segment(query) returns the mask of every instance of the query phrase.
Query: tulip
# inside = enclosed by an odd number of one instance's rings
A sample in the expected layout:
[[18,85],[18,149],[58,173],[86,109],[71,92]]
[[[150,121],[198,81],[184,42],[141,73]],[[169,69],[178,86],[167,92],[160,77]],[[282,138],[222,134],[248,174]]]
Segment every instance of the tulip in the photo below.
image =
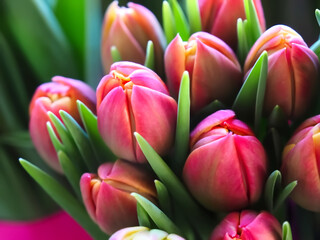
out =
[[142,166],[123,160],[118,160],[114,163],[108,162],[101,165],[98,169],[98,174],[86,173],[82,175],[80,182],[80,188],[84,204],[90,216],[105,233],[111,234],[120,229],[126,227],[138,225],[137,210],[137,203],[135,199],[131,194],[133,192],[137,193],[156,203],[156,193],[153,175]]
[[141,226],[137,226],[135,227],[130,227],[122,229],[113,234],[110,238],[110,240],[133,240],[137,239],[150,240],[185,240],[185,239],[175,234],[169,234],[164,231],[157,229],[153,229],[151,230],[145,227]]
[[95,112],[96,99],[94,90],[89,87],[88,85],[81,81],[58,76],[52,78],[52,82],[44,83],[37,88],[32,98],[29,108],[30,121],[29,124],[29,130],[31,138],[36,149],[40,155],[48,165],[58,172],[62,172],[62,170],[55,150],[47,130],[47,121],[51,122],[46,112],[50,111],[60,119],[61,119],[59,111],[63,110],[70,114],[80,125],[81,123],[81,119],[77,107],[76,101],[79,100],[83,102],[88,108]]
[[199,123],[191,133],[190,140],[190,146],[191,152],[186,161],[183,171],[183,179],[193,196],[205,207],[210,210],[217,211],[229,211],[243,208],[257,201],[261,194],[266,177],[267,163],[265,149],[246,124],[236,119],[233,111],[229,110],[221,110],[212,114]]
[[304,121],[298,128],[286,145],[283,151],[281,170],[285,184],[288,184],[293,181],[297,180],[298,184],[292,192],[291,197],[295,202],[304,208],[311,211],[320,212],[320,158],[320,114]]
[[245,210],[241,212],[233,212],[228,214],[222,221],[214,230],[209,240],[230,240],[232,239],[239,240],[243,239],[244,240],[248,239],[253,240],[282,240],[282,234],[281,225],[275,217],[269,213],[264,211],[260,213],[257,213],[251,210]]
[[166,42],[161,26],[153,13],[143,6],[135,3],[128,3],[128,8],[124,7],[119,7],[117,1],[113,1],[109,6],[105,14],[102,30],[102,41],[101,39],[102,57],[103,65],[106,72],[108,72],[113,62],[110,50],[112,46],[115,46],[119,52],[122,60],[131,61],[142,64],[144,63],[146,55],[146,49],[148,41],[151,39],[154,45],[155,57],[155,64],[157,72],[162,73],[163,63],[163,52]]
[[168,46],[165,53],[165,69],[168,85],[170,92],[175,98],[178,96],[180,83],[182,75],[185,70],[189,72],[191,83],[191,108],[194,112],[199,110],[208,104],[217,99],[225,103],[231,103],[241,86],[242,82],[242,76],[240,64],[231,48],[221,40],[211,34],[203,32],[199,32],[192,35],[187,42],[183,42],[178,34]]
[[318,71],[319,63],[318,58],[314,52],[310,50],[300,35],[292,29],[283,25],[276,25],[264,32],[251,49],[245,62],[244,72],[248,72],[254,64],[263,51],[267,51],[268,55],[268,68],[264,107],[265,113],[270,114],[274,107],[278,105],[282,108],[288,118],[293,119],[301,117],[306,111],[310,105],[317,91],[318,85]]
[[[198,0],[199,7],[202,26],[202,30],[210,33],[220,38],[225,41],[228,45],[234,49],[238,48],[237,47],[237,22],[238,18],[246,19],[245,11],[244,6],[244,0]],[[263,10],[262,5],[260,0],[252,0],[255,7],[257,14],[261,30],[264,31],[265,29],[265,22]]]
[[109,74],[102,79],[97,88],[97,105],[98,127],[103,139],[114,154],[121,158],[132,161],[142,163],[147,161],[132,133],[137,132],[144,137],[153,148],[160,154],[166,154],[172,146],[174,139],[177,111],[177,102],[170,96],[166,87],[162,80],[151,70],[141,65],[128,62],[119,62],[112,65]]

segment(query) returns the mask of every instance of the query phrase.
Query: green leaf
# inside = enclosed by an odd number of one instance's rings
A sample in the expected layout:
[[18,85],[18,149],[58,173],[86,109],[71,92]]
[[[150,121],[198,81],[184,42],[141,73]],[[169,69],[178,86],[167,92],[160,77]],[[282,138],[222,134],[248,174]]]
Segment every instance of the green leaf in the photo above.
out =
[[6,9],[6,21],[20,49],[30,64],[37,75],[43,82],[47,81],[54,75],[72,76],[75,78],[79,77],[74,55],[71,50],[70,44],[63,32],[60,25],[48,4],[41,0],[24,1],[16,0],[5,0],[4,5]]
[[60,151],[56,154],[58,154],[58,157],[59,161],[64,173],[73,189],[75,191],[76,195],[80,200],[81,198],[80,188],[79,184],[82,173],[77,169],[69,158],[63,151]]
[[141,149],[153,170],[159,178],[168,189],[171,195],[179,205],[181,205],[185,209],[189,209],[186,213],[188,217],[191,221],[198,219],[199,220],[194,222],[199,233],[203,235],[204,237],[208,237],[208,235],[212,229],[211,220],[206,212],[201,209],[200,208],[186,190],[184,186],[173,172],[164,161],[156,152],[150,145],[139,133],[135,132],[134,134],[139,145]]
[[248,75],[237,96],[233,104],[232,108],[237,114],[241,118],[246,120],[254,118],[255,129],[257,132],[261,119],[262,112],[263,106],[263,102],[265,90],[267,72],[268,64],[268,58],[267,53],[265,50],[260,56],[256,62],[252,69]]
[[276,170],[272,172],[268,178],[265,187],[265,198],[269,212],[273,212],[274,207],[273,204],[274,202],[275,188],[277,184],[279,186],[281,183],[281,174],[279,170]]
[[[48,115],[51,121],[47,123],[48,132],[52,142],[55,148],[56,152],[62,151],[66,153],[75,166],[82,172],[86,171],[87,167],[85,166],[84,161],[78,149],[70,132],[69,131],[56,115],[55,116],[52,112],[48,112]],[[55,129],[52,128],[51,123],[52,123]],[[56,130],[58,135],[59,136],[56,135],[55,130]]]
[[102,20],[101,1],[99,0],[85,0],[85,58],[84,56],[85,62],[85,81],[89,84],[95,89],[103,75],[101,59],[100,39],[101,39]]
[[282,226],[282,240],[290,240],[294,239],[292,237],[292,233],[291,228],[289,222],[285,221]]
[[168,44],[173,40],[177,33],[177,31],[174,17],[173,12],[168,2],[167,1],[163,1],[162,7],[163,25],[164,32],[166,37],[167,43]]
[[137,201],[141,206],[147,213],[159,229],[163,230],[169,233],[175,233],[179,235],[182,235],[181,230],[173,223],[171,219],[167,216],[155,205],[150,201],[142,196],[136,193],[131,193],[131,194]]
[[189,21],[190,27],[190,34],[200,31],[201,31],[201,23],[200,12],[197,0],[186,0],[186,8],[187,16]]
[[245,29],[246,20],[243,21],[240,17],[237,21],[237,28],[238,46],[238,56],[241,63],[242,64],[243,64],[249,51],[248,41],[247,38],[246,34]]
[[255,132],[258,132],[259,130],[261,120],[263,111],[264,98],[265,94],[266,84],[268,69],[268,57],[267,52],[263,52],[260,57],[261,57],[262,60],[260,70],[259,78],[258,82],[256,98],[255,107],[255,122],[254,124],[255,128]]
[[67,190],[59,183],[53,178],[43,171],[34,165],[23,159],[19,159],[20,163],[27,172],[47,193],[64,209],[83,227],[96,239],[106,239],[106,236],[99,228],[90,218],[88,214],[82,204],[71,195],[68,190]]
[[81,101],[77,100],[77,104],[80,115],[86,131],[90,140],[90,145],[91,143],[96,156],[100,163],[102,163],[108,161],[115,161],[117,158],[109,149],[105,144],[99,132],[97,122],[97,118],[88,107],[85,106]]
[[279,132],[276,128],[271,128],[270,130],[271,134],[273,147],[275,155],[275,164],[277,168],[280,167],[282,151],[283,151],[283,145],[281,141],[281,136]]
[[154,45],[152,41],[150,39],[147,44],[146,51],[146,57],[144,65],[145,66],[150,69],[154,70],[155,66],[154,48]]
[[255,6],[254,5],[253,0],[244,0],[244,4],[247,22],[246,23],[246,33],[249,47],[251,48],[251,47],[256,41],[260,36],[262,31],[261,30],[258,17]]
[[[85,30],[85,4],[86,0],[67,0],[69,1],[61,0],[56,0],[53,9],[55,15],[61,27],[66,38],[67,38],[74,53],[75,59],[77,63],[78,68],[83,71],[84,62]],[[85,75],[82,72],[81,76]]]
[[95,154],[90,143],[89,139],[87,134],[73,118],[71,115],[66,112],[60,109],[59,113],[64,123],[71,135],[82,157],[83,158],[88,170],[91,172],[96,172],[97,168],[98,168],[99,164],[98,160],[95,158]]
[[318,9],[316,9],[315,12],[316,19],[319,26],[320,28],[320,10]]
[[175,150],[175,155],[173,164],[176,171],[180,173],[187,157],[189,145],[190,121],[190,83],[189,74],[186,70],[182,76],[179,92],[178,101],[177,125],[176,127]]
[[140,226],[143,226],[147,227],[151,229],[153,228],[152,225],[152,221],[149,216],[147,212],[144,209],[138,201],[137,203],[137,211],[138,221]]
[[115,62],[121,61],[121,55],[119,51],[116,46],[111,46],[111,50],[110,48],[111,53],[112,61]]
[[157,191],[157,195],[160,207],[167,216],[171,217],[173,213],[171,202],[171,199],[168,191],[166,187],[163,183],[158,180],[155,180],[155,186]]
[[189,38],[190,34],[188,22],[184,13],[177,0],[169,0],[170,5],[172,10],[175,22],[176,29],[183,41],[187,41]]
[[294,189],[298,183],[297,181],[292,181],[294,182],[289,183],[281,192],[278,197],[275,203],[274,211],[277,211],[282,204],[283,204],[286,199]]

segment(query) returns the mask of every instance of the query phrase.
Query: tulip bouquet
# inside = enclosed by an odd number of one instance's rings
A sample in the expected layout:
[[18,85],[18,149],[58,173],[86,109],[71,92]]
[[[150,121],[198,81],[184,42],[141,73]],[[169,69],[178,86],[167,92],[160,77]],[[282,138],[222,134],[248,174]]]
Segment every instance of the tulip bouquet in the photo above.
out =
[[[101,46],[102,65],[105,73],[94,90],[85,82],[62,76],[53,76],[52,81],[40,84],[33,95],[29,108],[29,130],[32,141],[39,155],[56,173],[52,175],[26,159],[20,158],[21,166],[39,185],[95,239],[170,239],[211,240],[230,239],[277,240],[320,239],[320,233],[320,134],[320,99],[317,93],[320,86],[319,75],[320,39],[310,47],[295,30],[285,25],[274,25],[267,29],[262,4],[258,0],[211,1],[207,0],[163,1],[161,25],[154,13],[144,6],[136,3],[128,3],[127,7],[120,7],[116,0],[107,7],[102,27]],[[320,26],[320,11],[316,10],[316,19]]]

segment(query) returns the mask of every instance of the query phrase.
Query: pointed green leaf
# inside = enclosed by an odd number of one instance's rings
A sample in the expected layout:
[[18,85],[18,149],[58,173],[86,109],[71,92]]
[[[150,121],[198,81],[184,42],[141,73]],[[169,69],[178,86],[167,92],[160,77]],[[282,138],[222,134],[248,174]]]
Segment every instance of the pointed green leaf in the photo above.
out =
[[180,173],[187,157],[189,145],[190,121],[190,83],[189,74],[186,70],[182,76],[179,92],[178,101],[178,105],[177,124],[176,128],[175,149],[175,155],[173,163],[176,171]]
[[192,34],[196,32],[201,31],[202,27],[201,28],[201,23],[200,12],[198,2],[197,0],[186,0],[186,8],[187,16],[189,21],[190,27],[190,34]]
[[150,39],[147,44],[146,51],[146,57],[144,65],[145,66],[150,69],[154,70],[155,65],[154,61],[155,63],[154,52],[154,45],[152,41]]
[[116,46],[112,46],[110,50],[111,52],[112,61],[114,62],[118,62],[121,61],[121,55],[119,51]]
[[316,9],[315,12],[316,19],[319,26],[320,28],[320,10],[318,9]]
[[115,161],[117,158],[109,149],[105,144],[98,130],[97,119],[96,115],[94,115],[90,109],[84,105],[81,101],[77,100],[77,104],[80,115],[86,131],[90,140],[90,144],[91,143],[96,156],[100,163],[102,163],[108,161]]
[[263,52],[260,57],[261,57],[262,60],[260,70],[259,78],[258,82],[256,98],[255,107],[255,125],[254,123],[255,128],[255,132],[258,132],[259,130],[261,120],[263,111],[264,98],[265,94],[266,84],[268,69],[268,57],[267,52]]
[[20,163],[27,172],[47,193],[64,209],[83,227],[96,239],[105,239],[106,236],[99,228],[90,218],[83,205],[70,194],[68,190],[67,190],[59,183],[53,178],[43,171],[34,165],[23,159],[19,159]]
[[163,27],[167,42],[168,45],[171,41],[176,36],[177,32],[174,16],[171,8],[168,2],[167,1],[163,1],[162,8],[163,23]]
[[190,35],[188,22],[184,13],[177,0],[169,0],[170,5],[172,9],[173,14],[175,21],[176,29],[183,41],[187,41],[188,40]]
[[276,183],[278,185],[282,184],[281,183],[281,174],[279,170],[276,170],[272,172],[268,178],[265,187],[265,192],[264,194],[268,209],[271,212],[273,212],[274,199]]
[[171,199],[168,191],[166,187],[163,183],[158,180],[155,180],[155,186],[157,191],[157,195],[160,207],[167,216],[171,217],[173,213],[172,210]]
[[294,189],[298,183],[297,181],[294,181],[290,183],[282,190],[275,203],[274,211],[277,211],[279,208],[284,202],[290,194]]
[[237,21],[237,28],[238,46],[238,56],[241,63],[242,64],[243,64],[249,51],[248,41],[246,35],[245,28],[244,26],[246,22],[246,19],[244,22],[240,17]]
[[269,117],[268,122],[268,123],[270,127],[281,128],[288,127],[288,124],[287,117],[282,109],[279,105],[276,105],[272,111]]
[[247,22],[248,27],[247,28],[246,32],[247,38],[249,45],[250,48],[260,36],[262,31],[261,30],[258,17],[255,6],[254,5],[253,0],[244,0],[244,4]]
[[138,201],[137,203],[137,213],[138,221],[140,226],[144,226],[149,228],[152,229],[152,221],[149,216],[147,212],[144,209]]
[[79,187],[80,178],[82,174],[77,167],[75,167],[71,160],[69,158],[63,151],[59,151],[58,153],[58,157],[59,161],[64,173],[73,189],[75,191],[76,195],[79,199],[81,199],[80,186]]
[[163,230],[169,233],[175,233],[180,235],[182,234],[180,229],[173,223],[171,219],[167,216],[155,205],[150,201],[142,196],[136,193],[131,194],[144,209],[159,229]]
[[282,226],[282,240],[290,240],[294,239],[292,237],[292,233],[291,228],[289,222],[285,221]]
[[265,82],[266,74],[267,74],[266,70],[268,61],[267,60],[267,53],[264,51],[260,56],[253,67],[248,75],[237,96],[233,104],[232,108],[237,114],[240,118],[249,119],[255,118],[256,125],[260,121],[262,108],[263,99],[264,91],[263,93],[265,83],[263,83],[259,87],[259,81]]
[[79,170],[83,172],[87,169],[85,165],[84,161],[78,149],[70,132],[69,131],[56,115],[55,116],[52,112],[48,112],[48,115],[52,123],[58,134],[59,138],[56,135],[50,124],[47,123],[47,127],[53,144],[55,148],[56,152],[62,151],[66,153],[70,158],[74,165],[79,168]]
[[97,159],[95,159],[95,155],[91,145],[87,134],[80,126],[72,117],[71,115],[66,112],[60,109],[59,113],[64,123],[71,135],[82,157],[83,158],[88,170],[91,172],[96,172],[97,168],[98,168],[99,164]]
[[56,134],[51,123],[51,122],[48,121],[47,124],[47,128],[49,135],[56,151],[57,152],[66,150],[64,146],[59,139]]
[[139,133],[135,132],[134,134],[139,145],[141,149],[153,170],[159,178],[168,189],[171,195],[179,205],[183,206],[184,209],[189,209],[186,213],[190,220],[199,219],[195,222],[194,223],[199,231],[199,233],[208,238],[208,235],[212,229],[211,220],[207,213],[200,208],[189,194],[181,182],[169,167],[150,145]]

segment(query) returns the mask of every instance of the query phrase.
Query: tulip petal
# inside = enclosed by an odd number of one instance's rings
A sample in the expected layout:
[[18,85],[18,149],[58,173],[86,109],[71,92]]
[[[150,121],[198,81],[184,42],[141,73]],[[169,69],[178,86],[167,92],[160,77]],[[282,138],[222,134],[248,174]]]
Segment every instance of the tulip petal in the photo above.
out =
[[[120,191],[106,183],[102,181],[97,198],[96,209],[96,220],[102,230],[109,234],[111,234],[116,231],[122,228],[132,226],[138,225],[137,215],[136,210],[136,202],[134,198],[127,192]],[[117,216],[126,216],[126,218],[120,217]]]
[[165,70],[167,78],[167,81],[168,87],[172,96],[176,99],[177,99],[179,91],[180,83],[183,74],[185,70],[185,48],[181,38],[178,34],[171,42],[168,46],[165,52]]
[[[205,207],[211,210],[227,210],[238,209],[245,206],[249,203],[245,181],[243,181],[243,175],[235,146],[234,145],[234,137],[230,134],[225,137],[192,151],[187,160],[183,170],[183,176],[186,184],[192,193],[194,197],[198,199]],[[203,171],[203,166],[206,166],[206,175]],[[232,176],[231,179],[226,176]]]
[[294,102],[293,117],[300,116],[305,112],[306,106],[309,106],[314,99],[307,96],[315,96],[319,85],[318,80],[318,69],[319,65],[317,57],[308,47],[292,43],[291,55],[292,69],[294,77],[295,88],[294,97]]
[[[135,155],[132,143],[132,134],[130,115],[129,108],[127,104],[127,97],[125,93],[121,87],[117,87],[110,91],[108,95],[103,99],[98,110],[98,127],[101,135],[104,140],[108,146],[113,152],[116,155],[122,156],[122,158],[133,161],[135,160]],[[124,153],[123,149],[127,149]]]
[[220,110],[209,116],[199,123],[193,131],[191,132],[190,137],[190,146],[193,146],[198,140],[201,136],[202,134],[226,121],[235,117],[235,113],[231,110]]
[[[174,99],[169,96],[153,90],[140,86],[133,85],[131,100],[133,114],[135,121],[135,131],[144,137],[148,142],[160,155],[165,154],[172,144],[173,144],[176,120],[177,112],[177,105]],[[136,155],[138,163],[146,160],[138,144],[135,144]]]

